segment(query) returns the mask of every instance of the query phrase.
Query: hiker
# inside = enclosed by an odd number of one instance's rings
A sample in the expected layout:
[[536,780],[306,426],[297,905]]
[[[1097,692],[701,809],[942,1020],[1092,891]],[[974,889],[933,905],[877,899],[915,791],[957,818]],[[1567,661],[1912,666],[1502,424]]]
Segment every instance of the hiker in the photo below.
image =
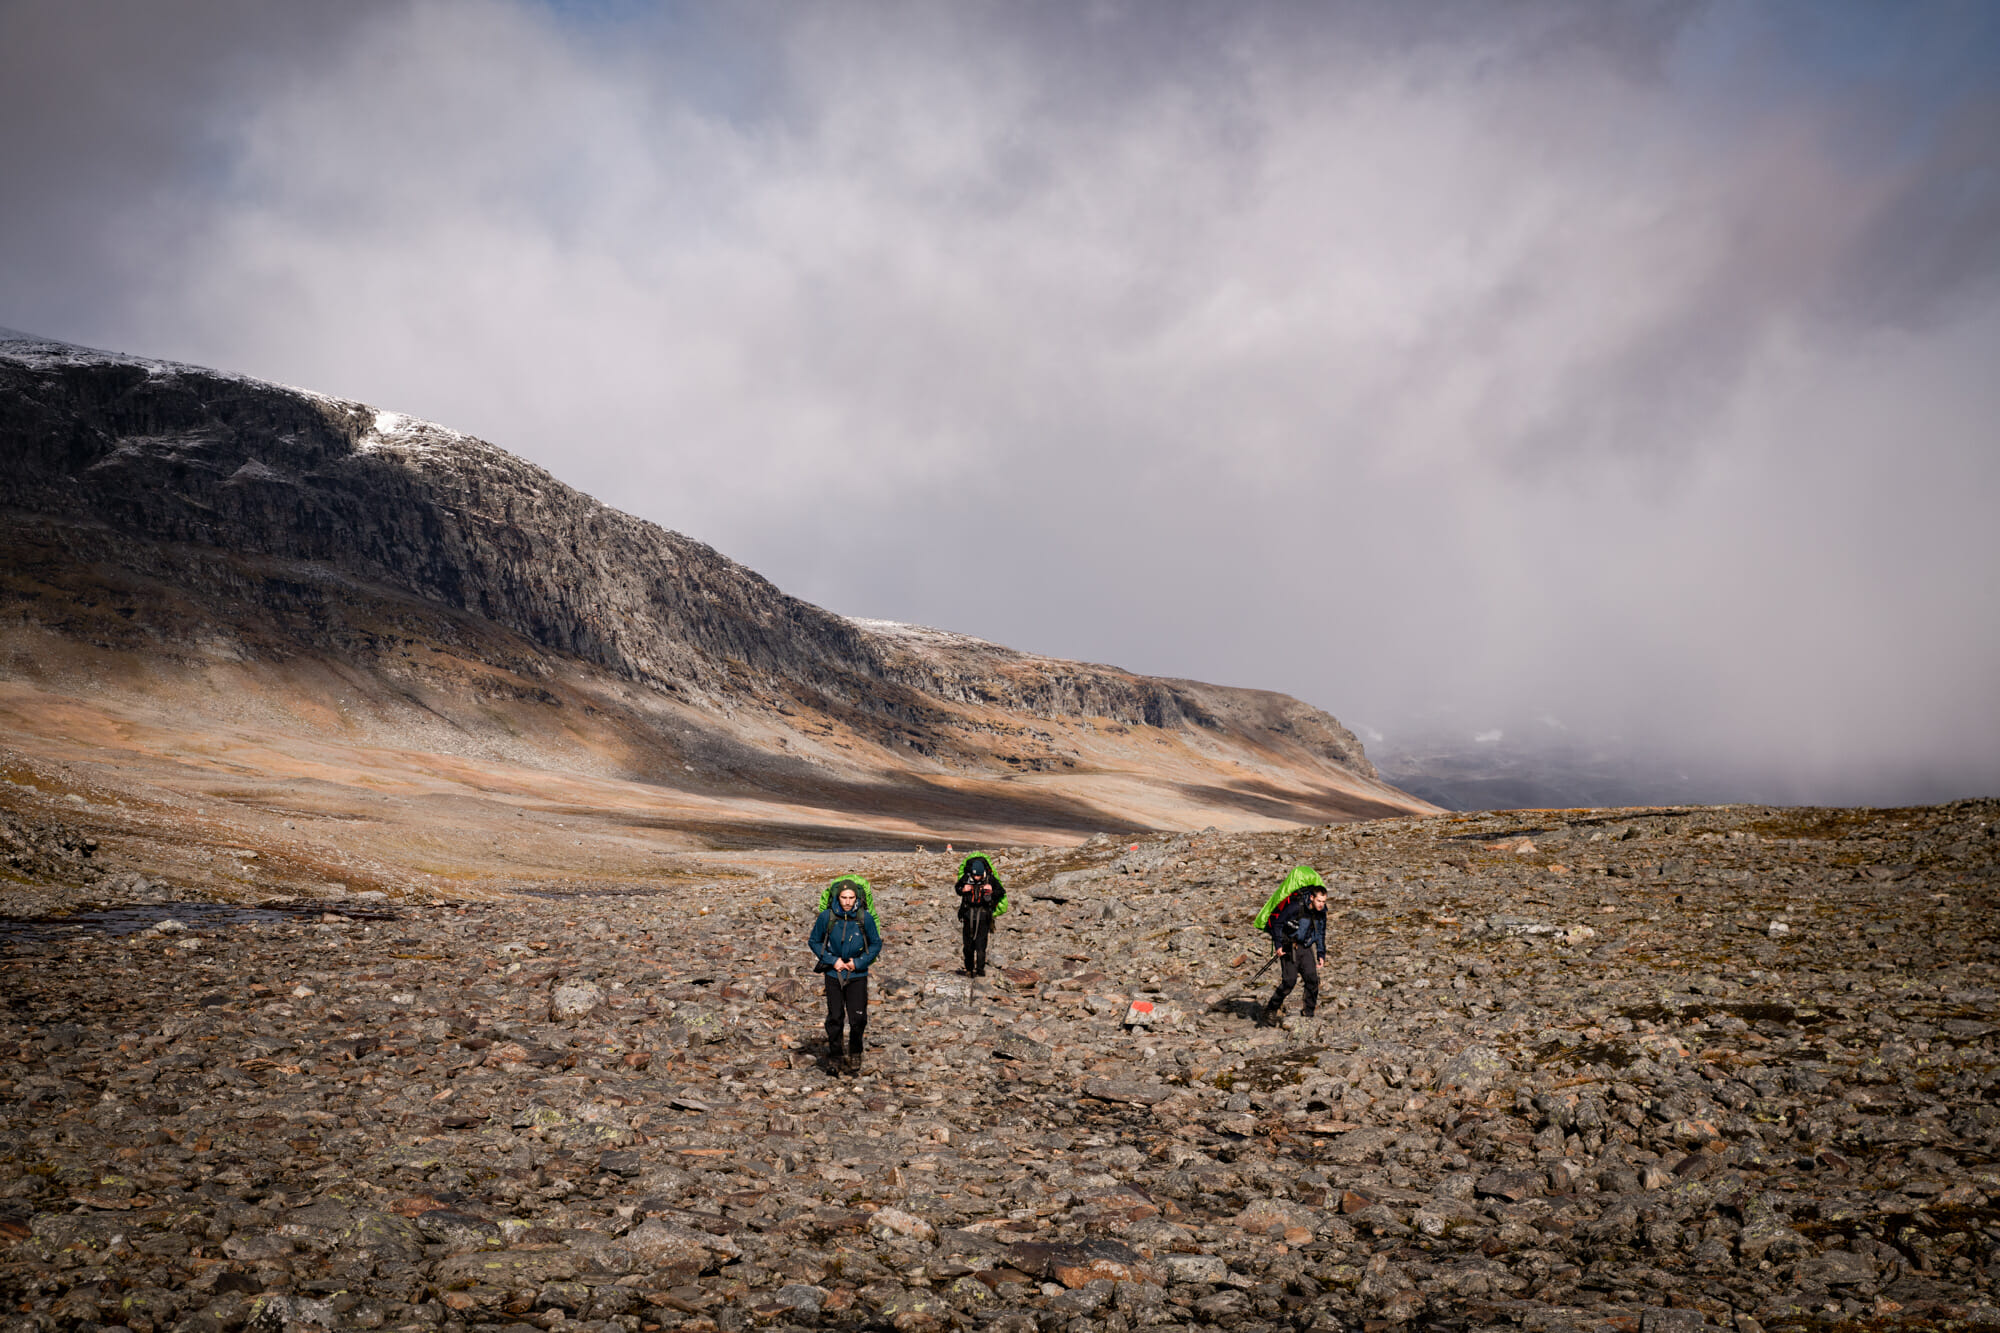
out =
[[1312,867],[1303,864],[1293,869],[1256,915],[1253,925],[1270,933],[1281,969],[1279,986],[1259,1017],[1266,1024],[1275,1022],[1287,996],[1302,975],[1305,983],[1303,1016],[1312,1017],[1316,1012],[1319,987],[1319,964],[1326,957],[1325,938],[1327,890],[1324,881]]
[[845,874],[834,879],[821,891],[815,911],[823,912],[831,906],[835,896],[843,886],[853,885],[860,895],[862,908],[874,921],[879,933],[880,921],[870,883],[867,879],[853,874]]
[[831,906],[818,914],[808,944],[819,963],[818,970],[824,973],[827,1010],[825,1025],[829,1046],[829,1067],[836,1073],[842,1072],[842,1030],[844,1017],[848,1034],[846,1071],[858,1072],[862,1064],[863,1036],[867,1022],[867,968],[881,953],[881,940],[873,917],[861,908],[861,896],[853,882],[840,883]]
[[975,853],[961,861],[955,888],[960,900],[957,912],[962,928],[962,946],[965,975],[977,977],[985,975],[987,946],[994,918],[1005,913],[1009,906],[1004,887],[990,858],[982,853]]

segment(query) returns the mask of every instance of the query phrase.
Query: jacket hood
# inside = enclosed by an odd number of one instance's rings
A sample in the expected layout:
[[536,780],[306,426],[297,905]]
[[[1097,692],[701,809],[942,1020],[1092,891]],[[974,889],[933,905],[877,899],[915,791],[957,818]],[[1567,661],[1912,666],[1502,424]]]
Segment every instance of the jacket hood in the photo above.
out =
[[1005,888],[994,860],[988,853],[975,852],[962,859],[959,864],[957,877],[959,884],[967,881],[971,865],[976,862],[983,862],[986,867],[987,876],[996,887]]

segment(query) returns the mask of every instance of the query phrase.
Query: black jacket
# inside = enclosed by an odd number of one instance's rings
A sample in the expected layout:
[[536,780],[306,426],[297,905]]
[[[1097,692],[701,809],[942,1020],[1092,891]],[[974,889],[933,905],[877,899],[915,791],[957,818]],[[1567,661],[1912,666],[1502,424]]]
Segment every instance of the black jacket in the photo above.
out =
[[1326,915],[1324,911],[1315,911],[1303,900],[1306,895],[1300,895],[1300,899],[1288,905],[1284,911],[1270,922],[1269,929],[1274,941],[1281,950],[1299,944],[1310,944],[1320,960],[1326,958]]

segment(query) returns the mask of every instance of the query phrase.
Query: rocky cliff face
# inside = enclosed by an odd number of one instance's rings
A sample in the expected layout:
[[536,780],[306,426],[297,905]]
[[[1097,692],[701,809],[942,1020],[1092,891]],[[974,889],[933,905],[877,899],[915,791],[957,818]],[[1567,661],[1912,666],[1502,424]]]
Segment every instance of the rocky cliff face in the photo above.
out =
[[238,376],[26,339],[0,340],[0,502],[16,535],[32,526],[42,542],[201,592],[204,618],[266,620],[282,611],[298,652],[323,650],[315,615],[298,613],[304,585],[317,585],[320,602],[363,586],[498,626],[534,647],[507,664],[516,674],[547,676],[574,659],[707,714],[749,709],[771,718],[830,720],[905,763],[1023,773],[1073,769],[1090,757],[1041,722],[1151,729],[1223,746],[1254,767],[1274,762],[1310,771],[1313,786],[1366,788],[1369,798],[1396,804],[1400,794],[1380,787],[1358,741],[1331,716],[1282,695],[1134,675],[1120,669],[1039,658],[961,636],[844,618],[794,598],[704,544],[607,507],[497,447],[421,420]]

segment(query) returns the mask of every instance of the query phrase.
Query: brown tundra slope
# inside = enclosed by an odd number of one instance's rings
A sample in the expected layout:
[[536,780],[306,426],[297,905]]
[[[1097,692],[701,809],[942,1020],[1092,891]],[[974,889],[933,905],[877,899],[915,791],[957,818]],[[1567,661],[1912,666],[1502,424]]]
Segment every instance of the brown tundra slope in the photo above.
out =
[[790,597],[705,545],[604,506],[490,444],[389,412],[227,374],[16,337],[0,340],[0,719],[22,761],[67,764],[122,809],[111,836],[155,838],[160,821],[202,842],[257,840],[272,867],[299,882],[487,881],[648,874],[660,854],[693,847],[898,845],[957,837],[1074,841],[1101,830],[1271,827],[1431,810],[1379,780],[1355,738],[1333,718],[1292,698],[1033,656],[955,634],[844,618]]

